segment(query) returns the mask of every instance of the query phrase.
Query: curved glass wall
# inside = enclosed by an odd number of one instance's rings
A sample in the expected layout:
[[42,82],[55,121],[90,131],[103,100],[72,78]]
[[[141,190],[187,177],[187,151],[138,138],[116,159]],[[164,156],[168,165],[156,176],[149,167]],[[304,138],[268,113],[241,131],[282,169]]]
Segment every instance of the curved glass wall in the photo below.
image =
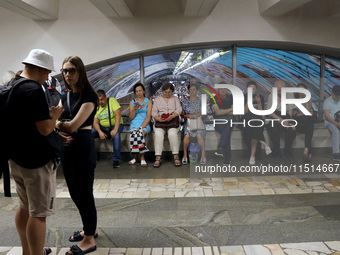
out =
[[152,99],[159,94],[161,86],[166,82],[169,82],[173,84],[175,88],[175,93],[181,100],[187,93],[187,85],[194,82],[199,84],[212,86],[217,83],[231,83],[232,77],[232,52],[230,48],[224,49],[205,49],[182,51],[177,51],[169,53],[148,56],[144,57],[145,79],[145,84],[149,89],[148,94]]
[[325,61],[325,88],[324,93],[325,97],[329,97],[331,94],[331,90],[334,85],[340,85],[340,60],[336,60],[331,58],[326,58]]
[[[272,88],[275,77],[285,79],[292,87],[301,82],[306,84],[311,93],[314,104],[314,109],[322,110],[319,99],[322,93],[325,99],[331,94],[331,88],[335,85],[340,85],[340,61],[326,56],[324,64],[320,55],[281,50],[244,47],[235,47],[237,54],[233,54],[233,47],[225,47],[223,48],[208,48],[171,51],[153,55],[149,55],[107,65],[91,70],[87,72],[89,79],[95,90],[102,89],[111,97],[116,97],[122,105],[123,114],[128,115],[128,103],[133,97],[133,85],[140,81],[144,83],[147,97],[152,99],[160,93],[162,84],[169,82],[175,86],[175,93],[181,100],[187,96],[187,85],[191,83],[197,83],[201,85],[200,93],[214,93],[208,88],[220,83],[232,84],[234,79],[237,85],[244,91],[249,80],[256,80],[260,93],[266,99]],[[324,85],[319,81],[323,72],[325,79]],[[235,69],[236,77],[233,77],[233,68]],[[237,65],[233,67],[233,58]],[[142,68],[139,63],[143,63]]]

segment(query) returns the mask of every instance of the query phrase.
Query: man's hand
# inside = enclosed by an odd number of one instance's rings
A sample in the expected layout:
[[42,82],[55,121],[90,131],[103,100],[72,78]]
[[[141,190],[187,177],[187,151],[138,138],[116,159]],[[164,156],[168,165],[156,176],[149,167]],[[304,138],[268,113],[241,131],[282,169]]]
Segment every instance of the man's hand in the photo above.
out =
[[99,134],[99,136],[101,140],[105,140],[107,137],[107,136],[104,132],[100,131]]
[[50,117],[55,120],[59,119],[64,110],[61,106],[52,106],[49,111],[50,113]]
[[112,129],[114,130],[111,130],[110,134],[113,139],[116,135],[118,131],[119,130]]

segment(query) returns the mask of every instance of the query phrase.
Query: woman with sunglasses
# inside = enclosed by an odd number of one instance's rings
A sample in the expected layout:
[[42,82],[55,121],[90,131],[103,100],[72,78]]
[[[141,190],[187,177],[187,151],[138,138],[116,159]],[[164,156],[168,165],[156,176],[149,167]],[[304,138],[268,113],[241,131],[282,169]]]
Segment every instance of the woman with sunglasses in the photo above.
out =
[[96,250],[96,245],[94,239],[96,235],[97,219],[97,213],[93,194],[94,172],[96,165],[96,156],[94,139],[91,133],[92,126],[98,103],[98,97],[91,85],[87,77],[85,68],[81,59],[76,56],[71,56],[64,59],[61,71],[63,75],[65,87],[68,92],[62,96],[60,104],[65,110],[61,118],[69,120],[58,122],[56,126],[59,130],[69,133],[72,138],[65,148],[62,164],[64,174],[71,197],[78,209],[83,223],[83,232],[76,232],[70,237],[69,241],[82,241],[72,246],[66,255],[70,255],[85,254]]

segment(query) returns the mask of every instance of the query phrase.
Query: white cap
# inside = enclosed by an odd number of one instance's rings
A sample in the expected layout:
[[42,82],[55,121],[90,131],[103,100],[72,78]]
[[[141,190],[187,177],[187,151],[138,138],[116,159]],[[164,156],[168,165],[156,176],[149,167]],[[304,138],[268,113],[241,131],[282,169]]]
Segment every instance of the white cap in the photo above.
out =
[[53,56],[48,52],[44,50],[40,49],[32,49],[26,59],[21,62],[25,64],[30,64],[36,66],[52,71],[55,71],[53,60]]

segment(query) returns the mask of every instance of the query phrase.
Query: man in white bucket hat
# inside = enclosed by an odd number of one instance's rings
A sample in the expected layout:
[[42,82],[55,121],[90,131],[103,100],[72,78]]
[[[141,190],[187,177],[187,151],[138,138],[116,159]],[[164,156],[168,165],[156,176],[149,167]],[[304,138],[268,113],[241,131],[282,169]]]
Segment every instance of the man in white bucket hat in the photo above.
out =
[[51,249],[44,249],[45,236],[46,232],[46,216],[53,215],[55,207],[54,203],[55,199],[56,173],[55,154],[46,137],[53,132],[56,121],[61,115],[63,110],[60,106],[48,108],[44,92],[41,85],[48,79],[48,75],[54,69],[53,56],[46,51],[39,49],[33,49],[22,63],[26,65],[23,72],[12,81],[19,84],[14,88],[7,109],[10,126],[10,130],[8,136],[10,136],[9,149],[9,162],[12,176],[16,183],[16,187],[19,198],[19,207],[17,210],[15,219],[17,230],[19,234],[23,250],[23,254],[29,254],[33,255],[50,253]]

